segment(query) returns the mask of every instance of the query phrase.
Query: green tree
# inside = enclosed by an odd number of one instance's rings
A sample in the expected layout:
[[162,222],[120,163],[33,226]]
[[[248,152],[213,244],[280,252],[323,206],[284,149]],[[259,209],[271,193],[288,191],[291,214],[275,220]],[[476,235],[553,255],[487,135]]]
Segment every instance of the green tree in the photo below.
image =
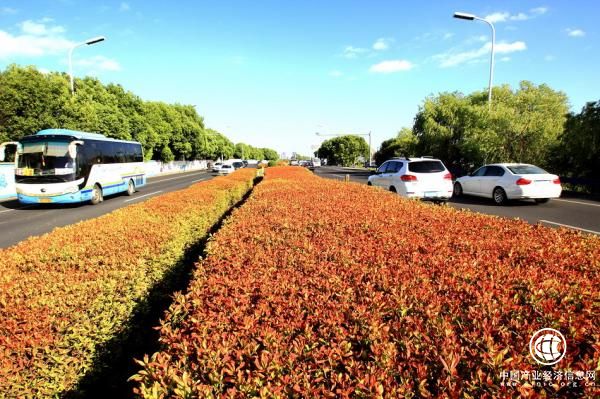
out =
[[428,97],[420,108],[415,120],[413,131],[417,139],[416,150],[421,155],[432,155],[445,161],[450,168],[468,169],[484,163],[499,162],[525,162],[546,166],[549,153],[555,145],[562,130],[568,108],[567,98],[564,93],[555,91],[544,84],[537,86],[530,82],[522,81],[518,89],[513,90],[507,85],[493,88],[493,103],[490,111],[487,102],[487,92],[482,91],[466,96],[460,93],[442,93],[435,97]]
[[253,159],[253,148],[250,146],[244,143],[236,143],[235,146],[233,157],[239,159]]
[[568,115],[564,131],[559,137],[557,145],[553,148],[552,153],[551,160],[561,174],[572,177],[600,178],[600,101],[589,102],[582,108],[581,112],[576,114],[572,113]]
[[33,67],[19,67],[15,65],[11,65],[0,74],[0,130],[4,135],[4,139],[17,140],[26,135],[32,134],[43,129],[60,127],[59,120],[64,105],[70,95],[68,88],[68,82],[62,74],[53,74],[46,76]]
[[276,161],[280,158],[279,157],[278,153],[274,150],[269,148],[262,148],[263,156],[263,158],[258,158],[256,159],[262,160],[262,159],[270,161]]
[[403,127],[395,138],[385,140],[381,145],[380,149],[376,152],[374,156],[376,164],[379,165],[392,157],[407,156],[414,156],[417,143],[417,139],[410,128]]
[[324,141],[316,152],[317,156],[320,158],[325,158],[328,160],[328,164],[333,164],[345,166],[351,166],[355,165],[359,162],[359,158],[368,159],[369,157],[369,148],[364,138],[353,135],[346,135],[337,137]]
[[[118,84],[105,85],[96,78],[89,77],[75,79],[76,93],[71,95],[68,76],[63,73],[42,73],[33,67],[10,66],[0,73],[0,141],[14,140],[47,128],[63,128],[100,133],[113,138],[139,141],[144,147],[144,158],[168,161],[175,159],[215,159],[222,156],[226,158],[233,156],[235,149],[234,144],[222,134],[205,128],[204,121],[193,106],[152,101],[144,101]],[[263,156],[263,150],[245,144],[248,154],[258,158]]]

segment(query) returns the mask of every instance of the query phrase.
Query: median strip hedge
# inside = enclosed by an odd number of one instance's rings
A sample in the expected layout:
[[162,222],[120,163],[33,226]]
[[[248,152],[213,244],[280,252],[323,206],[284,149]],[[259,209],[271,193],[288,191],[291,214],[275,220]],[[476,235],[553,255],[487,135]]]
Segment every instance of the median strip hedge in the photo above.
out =
[[303,398],[332,397],[483,398],[504,397],[595,396],[595,388],[534,388],[528,380],[516,387],[502,386],[502,372],[541,369],[529,356],[528,344],[533,332],[546,327],[561,330],[568,342],[566,357],[556,366],[555,370],[596,371],[600,362],[599,301],[600,240],[596,237],[406,200],[396,195],[362,185],[320,179],[299,168],[267,168],[265,179],[209,243],[208,257],[199,263],[187,295],[178,296],[160,326],[162,350],[141,361],[142,369],[133,379],[138,381],[137,395],[144,398],[231,397],[280,397]]
[[110,358],[110,354],[98,353],[98,348],[127,332],[134,312],[143,312],[148,293],[178,267],[186,249],[206,236],[213,225],[251,189],[256,171],[241,170],[227,177],[221,177],[120,209],[101,217],[58,229],[43,236],[30,238],[11,248],[0,250],[0,397],[53,397],[74,389],[82,376],[98,365],[92,363],[101,357]]

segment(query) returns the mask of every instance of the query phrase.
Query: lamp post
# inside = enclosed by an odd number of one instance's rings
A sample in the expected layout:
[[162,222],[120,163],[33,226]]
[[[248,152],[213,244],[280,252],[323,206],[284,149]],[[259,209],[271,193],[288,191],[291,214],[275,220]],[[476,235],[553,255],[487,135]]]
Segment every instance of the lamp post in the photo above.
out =
[[87,40],[87,41],[76,44],[69,49],[69,64],[70,86],[72,95],[74,95],[74,82],[72,64],[72,54],[75,49],[76,48],[85,45],[92,45],[105,40],[105,36],[99,36]]
[[[349,135],[360,136],[368,136],[369,138],[368,147],[369,145],[369,167],[371,167],[372,160],[371,143],[371,131],[367,132],[369,133],[348,134]],[[348,135],[346,134],[323,134],[319,132],[316,132],[315,134],[322,137],[329,136],[341,136]]]
[[493,77],[494,63],[494,57],[495,35],[495,28],[493,24],[489,21],[484,18],[481,18],[471,14],[460,12],[455,12],[453,16],[454,18],[472,21],[473,20],[477,20],[482,21],[486,23],[491,27],[492,33],[491,55],[490,62],[489,86],[488,93],[488,106],[491,110],[492,92]]

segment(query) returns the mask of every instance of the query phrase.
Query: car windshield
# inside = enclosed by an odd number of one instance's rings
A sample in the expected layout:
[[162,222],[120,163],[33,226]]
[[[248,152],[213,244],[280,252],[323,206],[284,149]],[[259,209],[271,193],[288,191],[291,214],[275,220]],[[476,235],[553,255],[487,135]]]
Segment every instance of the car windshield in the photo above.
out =
[[26,176],[68,175],[74,173],[75,161],[69,154],[68,149],[69,142],[59,141],[37,141],[35,142],[24,142],[22,152],[18,158],[17,175]]
[[408,163],[408,170],[412,172],[419,173],[436,173],[445,171],[444,165],[439,161],[417,161]]
[[523,174],[547,174],[548,172],[536,166],[532,165],[514,165],[506,167],[514,174],[520,175]]

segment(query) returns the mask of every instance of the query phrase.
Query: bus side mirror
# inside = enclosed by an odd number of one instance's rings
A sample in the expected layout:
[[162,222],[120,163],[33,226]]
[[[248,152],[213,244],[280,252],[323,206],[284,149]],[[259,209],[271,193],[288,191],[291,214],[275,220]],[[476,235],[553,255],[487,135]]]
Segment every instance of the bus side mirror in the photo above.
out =
[[71,158],[75,158],[77,154],[77,145],[82,145],[85,143],[84,142],[80,140],[76,140],[71,142],[68,147],[68,152]]

